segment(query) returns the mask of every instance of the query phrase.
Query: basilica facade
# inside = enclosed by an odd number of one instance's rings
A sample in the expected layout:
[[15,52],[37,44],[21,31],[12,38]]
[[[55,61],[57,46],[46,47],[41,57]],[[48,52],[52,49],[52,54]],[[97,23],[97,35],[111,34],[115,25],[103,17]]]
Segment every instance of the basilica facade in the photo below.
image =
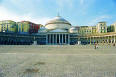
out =
[[41,27],[39,31],[38,29],[38,35],[41,34],[45,35],[45,39],[47,39],[43,41],[46,42],[47,45],[61,45],[70,44],[74,44],[78,42],[78,38],[77,29],[74,28],[76,27],[74,27],[66,20],[60,16],[58,16],[54,18],[49,21],[44,25],[46,26]]

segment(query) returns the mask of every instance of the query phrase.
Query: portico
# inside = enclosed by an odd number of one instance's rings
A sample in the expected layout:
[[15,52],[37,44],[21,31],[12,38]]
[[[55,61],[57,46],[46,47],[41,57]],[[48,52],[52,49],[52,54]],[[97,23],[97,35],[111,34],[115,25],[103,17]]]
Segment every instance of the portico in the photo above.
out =
[[[104,43],[111,44],[115,44],[116,42],[116,33],[108,33],[110,34],[107,33],[105,34],[103,34],[99,35],[101,34],[97,35],[92,35],[85,38],[88,38],[90,40],[89,43],[90,44],[99,43],[106,44]],[[88,42],[87,41],[87,43],[88,43]]]
[[46,36],[46,44],[53,45],[58,45],[69,44],[70,42],[70,38],[68,33],[48,33]]

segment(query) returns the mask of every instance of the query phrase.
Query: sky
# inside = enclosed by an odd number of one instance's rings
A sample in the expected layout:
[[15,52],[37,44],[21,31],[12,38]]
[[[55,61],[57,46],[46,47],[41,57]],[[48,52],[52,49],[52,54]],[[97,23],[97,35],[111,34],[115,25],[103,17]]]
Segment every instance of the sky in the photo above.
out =
[[46,22],[53,18],[57,16],[58,12],[60,15],[60,16],[67,20],[74,26],[93,26],[97,24],[98,22],[105,21],[107,22],[107,25],[114,24],[112,23],[116,22],[116,0],[0,0],[0,21],[3,20],[12,20],[17,22],[25,20],[26,21],[30,21],[39,24],[43,24],[44,26]]

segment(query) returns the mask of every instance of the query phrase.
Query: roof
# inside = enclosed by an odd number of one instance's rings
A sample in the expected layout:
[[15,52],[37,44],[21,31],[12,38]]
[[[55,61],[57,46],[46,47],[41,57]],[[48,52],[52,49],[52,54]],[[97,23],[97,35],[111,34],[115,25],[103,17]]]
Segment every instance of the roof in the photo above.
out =
[[59,23],[63,24],[67,24],[71,25],[69,22],[60,16],[58,16],[54,18],[47,22],[46,25],[51,24],[55,24]]

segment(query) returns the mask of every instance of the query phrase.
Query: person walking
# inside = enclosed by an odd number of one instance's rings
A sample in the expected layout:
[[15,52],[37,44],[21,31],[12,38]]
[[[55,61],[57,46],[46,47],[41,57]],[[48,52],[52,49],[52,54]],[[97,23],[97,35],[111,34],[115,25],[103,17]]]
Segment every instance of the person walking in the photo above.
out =
[[98,46],[95,42],[94,47],[95,50],[96,48],[97,50]]

